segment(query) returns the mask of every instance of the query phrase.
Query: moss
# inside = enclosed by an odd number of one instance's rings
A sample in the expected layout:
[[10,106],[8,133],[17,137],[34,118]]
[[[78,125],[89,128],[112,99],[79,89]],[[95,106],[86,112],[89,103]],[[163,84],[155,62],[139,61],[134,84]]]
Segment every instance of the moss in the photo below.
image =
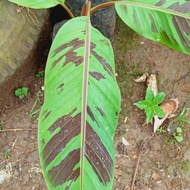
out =
[[187,160],[183,159],[179,161],[177,165],[177,169],[178,168],[180,172],[185,172],[185,173],[190,171],[190,162]]
[[114,44],[117,48],[117,52],[118,50],[120,54],[126,54],[126,51],[133,49],[136,47],[140,46],[139,45],[138,41],[139,35],[135,32],[129,27],[118,17],[117,16],[116,27],[114,38]]
[[117,20],[116,28],[114,37],[113,42],[113,47],[115,56],[116,68],[116,73],[118,74],[117,79],[119,86],[120,86],[121,94],[123,101],[122,105],[121,107],[122,111],[120,115],[122,120],[130,112],[129,107],[129,99],[132,95],[133,91],[133,84],[132,79],[135,76],[139,75],[140,72],[138,68],[134,66],[130,66],[130,64],[125,62],[127,61],[126,57],[127,51],[129,51],[138,47],[139,45],[138,41],[139,35],[130,28],[118,17]]

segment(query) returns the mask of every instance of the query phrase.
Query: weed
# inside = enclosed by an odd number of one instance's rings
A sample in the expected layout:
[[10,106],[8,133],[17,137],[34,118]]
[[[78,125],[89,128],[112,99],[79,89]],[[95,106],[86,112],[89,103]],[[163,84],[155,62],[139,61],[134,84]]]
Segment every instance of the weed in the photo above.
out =
[[179,161],[177,165],[177,168],[182,172],[189,172],[190,170],[190,162],[187,160],[183,159]]
[[15,90],[15,95],[21,99],[23,99],[26,95],[27,97],[28,92],[28,88],[26,87],[22,87]]
[[167,129],[169,135],[173,135],[174,139],[178,142],[182,142],[184,140],[183,135],[183,131],[181,126],[185,125],[183,124],[185,123],[190,124],[190,120],[186,119],[187,114],[188,116],[188,110],[189,112],[190,108],[186,108],[186,106],[184,106],[184,107],[179,115],[169,123],[169,125]]
[[157,129],[157,132],[160,133],[165,133],[166,131],[167,130],[163,129],[163,127],[161,127]]
[[36,77],[41,78],[39,77],[44,77],[45,74],[44,71],[39,71],[36,75]]
[[37,109],[36,108],[37,104],[40,103],[41,103],[40,98],[40,97],[42,94],[41,90],[40,89],[37,93],[37,97],[30,112],[29,113],[30,117],[36,116],[34,115],[39,112],[40,112],[41,108]]
[[173,135],[177,142],[182,142],[183,140],[183,133],[182,135],[183,131],[180,127],[177,127],[176,131]]
[[182,111],[179,115],[179,116],[176,117],[174,121],[175,123],[175,121],[184,122],[190,124],[190,120],[187,120],[186,117],[188,114],[188,110],[189,112],[190,108],[186,108],[186,107],[185,105]]
[[3,155],[5,159],[9,159],[10,157],[10,153],[9,155],[8,151],[4,150],[4,151]]
[[166,117],[165,116],[164,112],[163,111],[158,105],[163,102],[163,99],[164,101],[166,95],[164,94],[166,93],[162,92],[158,93],[155,97],[152,90],[148,88],[147,87],[146,93],[145,100],[142,100],[135,103],[133,104],[135,105],[139,108],[144,110],[146,114],[146,123],[150,123],[155,114],[159,117],[162,118]]

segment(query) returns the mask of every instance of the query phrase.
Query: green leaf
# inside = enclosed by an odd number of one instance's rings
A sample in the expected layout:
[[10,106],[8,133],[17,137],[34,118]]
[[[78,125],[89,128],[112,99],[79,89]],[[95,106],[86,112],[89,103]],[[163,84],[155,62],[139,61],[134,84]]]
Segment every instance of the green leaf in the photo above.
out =
[[154,96],[153,92],[149,87],[148,89],[147,87],[146,92],[145,100],[151,102],[154,100]]
[[166,96],[167,95],[163,92],[161,92],[157,94],[155,98],[154,96],[153,104],[155,105],[159,105],[158,104],[162,103]]
[[122,0],[124,1],[119,1],[115,3],[116,10],[119,15],[124,22],[130,27],[137,32],[147,38],[164,44],[174,49],[185,53],[190,54],[190,11],[190,2],[186,0],[163,0],[165,1],[157,0]]
[[182,142],[183,140],[183,136],[182,135],[179,135],[175,136],[175,138],[178,142]]
[[161,118],[164,118],[165,116],[165,114],[163,110],[158,106],[154,106],[154,111],[157,116]]
[[135,102],[134,105],[141,109],[145,109],[150,107],[151,106],[150,103],[145,100],[140,100],[142,101]]
[[40,159],[44,176],[49,188],[49,189],[60,190],[66,189],[73,190],[111,190],[114,176],[114,168],[115,162],[113,140],[118,120],[118,115],[120,108],[120,92],[116,81],[113,51],[109,40],[104,37],[100,32],[91,26],[89,17],[84,16],[75,18],[67,22],[58,32],[53,42],[49,55],[45,73],[45,101],[41,111],[39,123],[39,145]]
[[153,117],[154,117],[154,110],[150,108],[150,109],[145,110],[146,116],[146,122],[147,124],[151,122]]
[[179,127],[177,127],[176,132],[178,133],[182,133],[184,131]]
[[23,99],[28,93],[28,88],[26,87],[22,87],[15,90],[15,95],[21,99]]
[[25,7],[34,8],[34,9],[47,8],[53,7],[59,4],[59,2],[63,3],[64,5],[65,0],[58,0],[60,1],[54,0],[7,0],[9,1]]

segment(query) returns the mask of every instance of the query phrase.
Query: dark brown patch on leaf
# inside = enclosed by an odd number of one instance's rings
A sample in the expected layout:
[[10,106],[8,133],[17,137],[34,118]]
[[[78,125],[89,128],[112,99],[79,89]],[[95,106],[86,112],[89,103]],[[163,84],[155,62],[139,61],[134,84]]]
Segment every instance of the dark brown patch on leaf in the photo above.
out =
[[154,5],[161,6],[166,3],[166,0],[160,0],[159,2]]
[[110,43],[108,39],[100,39],[101,42],[104,43],[104,47],[107,46],[109,47],[110,45]]
[[174,3],[170,6],[168,8],[173,10],[178,11],[182,13],[189,13],[190,11],[190,2],[183,3],[181,6],[179,3],[180,2],[175,2],[177,3]]
[[93,71],[95,72],[89,72],[90,75],[94,78],[99,81],[99,80],[104,79],[106,78],[100,73]]
[[96,107],[96,108],[103,117],[106,116],[103,110],[97,106]]
[[133,19],[136,24],[139,28],[141,28],[141,24],[138,18],[138,16],[136,10],[134,8],[133,15]]
[[66,147],[67,143],[80,133],[81,115],[82,114],[79,114],[74,117],[68,117],[64,116],[62,117],[62,121],[59,122],[60,126],[57,127],[61,128],[61,130],[51,138],[45,146],[43,150],[44,163],[45,165],[46,166],[51,163],[54,158]]
[[77,111],[77,108],[74,108],[69,114],[58,119],[53,123],[49,129],[49,130],[52,134],[56,128],[57,130],[58,127],[62,127],[67,121],[71,119],[71,115],[76,111]]
[[87,123],[86,127],[87,131],[86,136],[86,153],[85,155],[89,163],[90,163],[99,179],[104,185],[107,185],[110,181],[113,176],[113,172],[114,164],[112,159],[107,150],[103,144],[100,138],[89,124]]
[[51,113],[51,111],[47,111],[49,112],[44,112],[44,116],[43,120],[45,120]]
[[65,54],[63,54],[56,60],[52,63],[52,67],[50,68],[52,68],[58,63],[65,57],[65,60],[62,66],[64,66],[68,64],[69,63],[73,63],[77,66],[81,64],[83,62],[83,58],[82,56],[78,56],[76,52],[74,51],[80,47],[84,46],[84,41],[77,38],[78,39],[75,39],[68,43],[64,44],[59,47],[53,52],[51,57],[53,57],[59,53],[66,48],[71,47]]
[[45,144],[45,142],[43,138],[41,141],[41,146],[44,146]]
[[80,157],[80,149],[76,149],[78,150],[74,150],[68,154],[69,155],[56,166],[51,169],[48,174],[48,175],[53,186],[55,187],[59,185],[61,185],[66,182],[72,180],[70,181],[74,181],[79,177],[80,173],[80,168],[74,170],[74,168],[79,161]]
[[92,120],[93,121],[95,121],[100,128],[99,124],[95,118],[93,112],[92,112],[90,107],[87,105],[87,112],[90,117]]
[[56,60],[52,63],[51,68],[51,69],[56,66],[56,64],[60,62],[63,58],[65,55],[60,56],[57,60]]
[[60,84],[57,88],[61,88],[65,85],[64,84],[65,83]]
[[151,22],[151,31],[154,33],[158,33],[158,30],[156,26],[155,21],[152,15],[150,13],[149,15]]
[[82,46],[84,43],[84,41],[83,41],[78,38],[77,38],[68,43],[64,44],[59,47],[53,52],[52,57],[53,57],[66,48],[70,46],[73,46],[72,50],[75,46],[75,48],[78,47]]
[[94,49],[96,46],[95,44],[91,43],[91,54],[92,54],[96,57],[97,61],[98,59],[99,61],[102,65],[104,69],[111,77],[115,78],[115,75],[113,70],[109,63],[102,57],[99,55],[97,53]]
[[[190,35],[190,19],[186,19],[178,16],[173,16],[173,17],[172,21],[180,38],[181,41],[188,51],[190,50],[190,41],[187,36]],[[180,2],[175,2],[177,3],[174,3],[170,6],[168,8],[173,10],[178,11],[182,13],[189,13],[190,11],[190,2],[183,3],[181,6],[179,3]]]
[[[188,35],[190,35],[190,29],[189,24],[190,26],[190,21],[182,18],[175,16],[172,20],[177,32],[179,36],[181,41],[185,47],[189,50],[190,50],[190,41],[187,36],[186,35]],[[184,32],[185,33],[187,34],[185,35]],[[186,22],[188,21],[188,23]]]
[[165,31],[162,31],[161,34],[163,36],[164,40],[171,44],[172,43],[169,37]]
[[95,118],[93,113],[92,112],[90,107],[88,105],[87,108],[87,112],[90,117],[92,120],[93,121],[95,121]]
[[74,66],[78,66],[83,62],[84,58],[81,56],[77,56],[77,53],[75,52],[70,52],[66,54],[66,59],[64,63],[63,62],[63,67],[69,63],[72,62],[76,65]]

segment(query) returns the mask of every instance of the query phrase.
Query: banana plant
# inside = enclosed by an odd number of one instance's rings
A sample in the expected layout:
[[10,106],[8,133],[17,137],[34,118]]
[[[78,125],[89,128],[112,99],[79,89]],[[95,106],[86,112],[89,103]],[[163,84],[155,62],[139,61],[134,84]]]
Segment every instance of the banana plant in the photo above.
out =
[[[86,0],[80,16],[72,19],[62,26],[52,43],[47,62],[45,74],[45,100],[40,113],[38,139],[40,159],[44,177],[50,190],[108,190],[112,189],[113,183],[115,162],[113,140],[118,120],[118,116],[120,109],[120,91],[116,81],[115,70],[114,55],[110,41],[91,25],[90,19],[90,15],[102,8],[115,5],[115,9],[121,19],[131,28],[143,36],[150,39],[166,45],[174,49],[190,55],[190,2],[185,0],[130,0],[112,1],[91,7],[91,0]],[[9,0],[19,5],[37,9],[49,8],[60,4],[68,10],[65,4],[65,0]]]

